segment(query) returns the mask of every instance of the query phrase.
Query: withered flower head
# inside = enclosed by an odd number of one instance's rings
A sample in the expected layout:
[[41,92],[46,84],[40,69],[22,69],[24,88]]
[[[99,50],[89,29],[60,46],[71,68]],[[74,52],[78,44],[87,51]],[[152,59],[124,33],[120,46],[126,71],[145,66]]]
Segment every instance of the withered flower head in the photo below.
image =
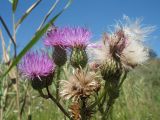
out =
[[70,80],[61,80],[60,85],[61,85],[60,96],[65,99],[73,99],[71,100],[76,101],[80,99],[89,97],[91,95],[95,92],[97,92],[100,88],[100,84],[97,80],[97,75],[94,73],[88,72],[87,70],[77,69],[74,74],[75,75],[73,75],[68,79]]
[[93,59],[94,59],[100,63],[102,64],[107,62],[111,60],[114,60],[122,64],[122,67],[126,69],[126,70],[131,69],[140,64],[143,64],[149,57],[148,49],[144,44],[144,40],[148,37],[150,33],[154,31],[154,26],[142,26],[141,24],[141,20],[139,19],[134,20],[136,21],[132,21],[129,17],[125,16],[124,21],[125,22],[122,21],[115,26],[115,31],[109,34],[110,33],[105,34],[103,38],[103,43],[101,48],[93,49],[91,49],[91,54],[94,53]]
[[118,30],[113,34],[112,34],[109,36],[106,35],[108,34],[104,35],[105,38],[103,39],[107,41],[103,41],[106,42],[108,43],[109,51],[109,57],[113,58],[117,60],[119,59],[122,53],[122,52],[126,46],[127,44],[127,39],[122,28]]

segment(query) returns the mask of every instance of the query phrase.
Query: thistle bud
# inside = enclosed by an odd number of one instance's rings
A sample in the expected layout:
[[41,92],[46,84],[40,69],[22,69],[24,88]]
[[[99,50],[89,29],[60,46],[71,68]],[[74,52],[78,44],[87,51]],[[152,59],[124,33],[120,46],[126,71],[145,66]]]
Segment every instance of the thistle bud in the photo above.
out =
[[112,88],[111,90],[111,87],[108,91],[109,96],[113,99],[115,99],[119,97],[120,90],[116,88]]
[[79,68],[80,67],[84,68],[86,65],[88,61],[88,59],[87,54],[85,50],[81,48],[73,48],[72,51],[70,58],[71,65],[75,68]]
[[101,74],[104,80],[111,80],[114,81],[112,80],[117,80],[117,77],[118,79],[121,75],[121,69],[119,68],[121,68],[119,63],[114,60],[111,60],[102,65],[100,71],[101,69]]
[[52,54],[52,56],[54,61],[57,66],[63,66],[65,64],[67,60],[67,56],[65,48],[58,46],[54,46],[53,56]]
[[51,74],[47,76],[37,77],[33,78],[33,80],[31,80],[31,84],[33,88],[37,90],[41,89],[46,88],[46,87],[51,85],[53,80],[53,74]]

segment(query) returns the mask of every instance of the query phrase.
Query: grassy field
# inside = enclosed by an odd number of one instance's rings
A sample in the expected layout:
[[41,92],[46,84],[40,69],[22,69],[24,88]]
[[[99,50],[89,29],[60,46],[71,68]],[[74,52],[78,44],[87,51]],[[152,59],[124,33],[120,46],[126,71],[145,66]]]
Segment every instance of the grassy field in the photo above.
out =
[[[158,59],[152,59],[144,65],[142,66],[137,67],[134,71],[130,72],[127,78],[122,87],[120,96],[116,101],[112,110],[112,115],[111,120],[159,120],[160,118],[160,85],[160,60]],[[22,100],[26,98],[25,103],[21,102],[21,106],[25,105],[24,106],[22,117],[25,120],[27,120],[27,115],[31,115],[32,120],[61,120],[65,119],[63,115],[53,102],[49,100],[46,100],[40,97],[37,91],[33,90],[30,85],[27,88],[27,81],[21,81],[21,86],[20,95]],[[6,106],[4,110],[4,114],[5,116],[4,120],[16,120],[16,112],[15,95],[14,86],[8,89],[8,94],[6,100]],[[93,116],[92,120],[98,120],[99,116],[97,112],[96,116]],[[54,85],[53,83],[52,90],[53,92],[54,90]],[[7,78],[4,80],[8,80]]]

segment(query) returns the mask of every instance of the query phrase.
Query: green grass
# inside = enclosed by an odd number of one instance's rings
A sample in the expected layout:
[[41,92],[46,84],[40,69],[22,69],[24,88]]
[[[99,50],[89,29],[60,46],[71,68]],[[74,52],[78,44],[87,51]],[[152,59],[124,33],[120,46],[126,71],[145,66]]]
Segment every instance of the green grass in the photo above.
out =
[[127,80],[124,82],[120,98],[117,100],[113,110],[114,111],[113,116],[114,116],[114,120],[159,120],[160,116],[160,92],[160,60],[151,60],[143,66],[139,67],[136,68],[133,72],[129,73]]
[[[137,67],[136,69],[129,73],[129,74],[121,90],[120,96],[116,101],[112,110],[112,116],[109,120],[159,120],[160,118],[160,73],[160,60],[158,59],[153,59],[155,60],[150,60],[149,62],[142,66]],[[63,120],[64,118],[63,114],[60,111],[52,101],[43,99],[44,98],[39,97],[39,96],[38,92],[34,90],[29,86],[27,94],[27,98],[25,108],[24,106],[23,120],[27,120],[27,116],[30,112],[33,120]],[[14,112],[16,107],[14,104],[13,107],[9,110],[10,112],[6,120],[16,120],[16,113]],[[25,90],[25,88],[24,84],[27,84],[27,82],[21,81],[21,91],[20,89],[21,100],[24,96]],[[12,98],[14,102],[15,96],[14,94],[9,94],[8,97],[7,106],[6,111],[9,106],[9,102],[10,104],[12,100]],[[96,117],[95,115],[92,119],[93,120],[99,120],[99,115],[97,111]],[[13,88],[9,88],[10,92],[12,92]],[[55,89],[51,89],[52,92]]]

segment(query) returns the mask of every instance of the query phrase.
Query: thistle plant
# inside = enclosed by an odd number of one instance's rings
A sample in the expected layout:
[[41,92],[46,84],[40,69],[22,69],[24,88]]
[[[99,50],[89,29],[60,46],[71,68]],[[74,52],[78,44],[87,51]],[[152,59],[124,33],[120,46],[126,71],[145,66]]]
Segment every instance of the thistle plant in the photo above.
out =
[[[94,44],[89,41],[91,36],[91,32],[87,29],[82,27],[62,27],[60,28],[53,26],[48,31],[45,36],[44,43],[47,46],[52,47],[52,60],[43,51],[40,57],[37,51],[37,54],[31,52],[27,54],[23,58],[19,68],[22,74],[27,76],[31,79],[31,83],[32,87],[40,93],[41,97],[47,99],[51,99],[69,119],[78,120],[90,120],[98,110],[101,116],[100,119],[105,120],[109,119],[110,114],[113,106],[116,101],[120,95],[121,87],[129,71],[135,68],[137,65],[142,64],[149,58],[148,48],[143,45],[144,38],[151,32],[151,27],[140,28],[140,24],[137,24],[137,21],[128,23],[129,18],[124,18],[127,19],[125,24],[116,24],[114,32],[110,33],[104,33],[102,38],[102,42],[98,44]],[[49,87],[52,83],[53,79],[57,81],[56,88],[56,94],[50,92]],[[65,65],[68,65],[70,70],[73,72],[68,72],[66,78],[61,78]],[[130,26],[135,29],[139,29],[139,33],[132,33]],[[70,55],[67,51],[71,50]],[[67,59],[69,55],[70,59],[68,61]],[[47,94],[44,92],[44,88],[47,92]],[[58,75],[55,77],[54,73]],[[136,24],[136,27],[132,27]],[[34,68],[32,67],[34,64]],[[69,104],[67,103],[69,100]]]
[[[84,27],[60,27],[53,25],[54,20],[68,7],[68,5],[49,22],[45,25],[46,20],[59,1],[56,1],[45,17],[31,41],[17,56],[16,45],[16,31],[28,13],[27,11],[22,18],[14,25],[13,36],[11,34],[8,30],[5,23],[1,17],[1,21],[12,41],[14,46],[14,56],[13,60],[9,60],[11,64],[8,70],[5,74],[7,74],[13,66],[17,65],[16,85],[17,105],[18,113],[17,118],[21,120],[23,111],[24,111],[27,97],[27,89],[26,89],[24,97],[21,101],[19,95],[19,89],[20,83],[18,78],[26,78],[30,82],[31,86],[41,98],[48,102],[47,100],[51,100],[59,109],[64,116],[64,119],[77,120],[91,120],[96,114],[100,115],[99,119],[104,120],[109,120],[115,103],[121,94],[121,88],[130,70],[131,72],[135,67],[144,63],[149,59],[149,50],[144,44],[145,38],[153,31],[153,27],[142,27],[140,24],[140,20],[132,21],[125,15],[125,21],[116,24],[113,31],[109,33],[105,32],[102,36],[102,40],[94,44],[91,40],[91,36],[92,34],[90,30]],[[43,35],[44,48],[51,48],[50,52],[39,50],[33,52],[32,50],[28,51]],[[15,0],[13,6],[13,16],[16,9],[15,5],[19,2]],[[36,2],[29,10],[31,10],[40,2]],[[7,99],[6,94],[2,99]],[[4,106],[3,108],[1,114],[4,112]],[[31,119],[30,114],[27,119]],[[24,84],[24,88],[28,88]],[[5,90],[8,91],[9,87]]]

